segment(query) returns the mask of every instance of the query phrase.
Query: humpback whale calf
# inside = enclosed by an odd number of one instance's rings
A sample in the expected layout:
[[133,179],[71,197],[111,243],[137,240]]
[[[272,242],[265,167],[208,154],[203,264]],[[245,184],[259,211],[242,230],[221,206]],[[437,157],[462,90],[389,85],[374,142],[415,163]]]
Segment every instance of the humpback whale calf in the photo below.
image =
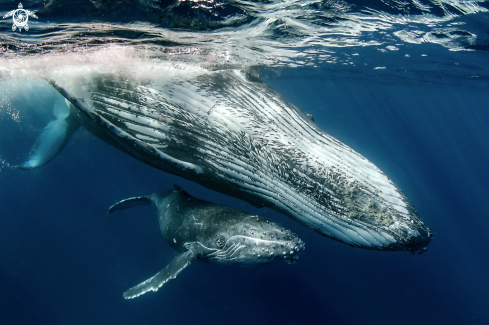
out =
[[174,190],[158,191],[148,196],[130,198],[120,201],[109,208],[108,214],[115,211],[139,205],[156,204],[160,229],[164,238],[170,246],[180,253],[164,268],[154,276],[125,292],[124,298],[129,299],[137,297],[149,291],[156,291],[169,280],[173,279],[186,267],[196,260],[213,263],[241,266],[258,266],[280,261],[295,262],[304,248],[304,243],[293,233],[265,220],[260,217],[238,210],[198,199],[190,195],[178,186],[174,184]]
[[[79,76],[54,74],[48,81],[67,99],[72,118],[63,120],[82,125],[107,143],[154,167],[196,182],[210,189],[239,198],[258,207],[266,206],[281,212],[321,234],[352,246],[376,250],[403,250],[422,253],[432,238],[431,230],[425,226],[412,204],[399,188],[378,168],[358,153],[320,129],[310,116],[291,104],[263,82],[247,72],[236,70],[168,69],[151,77],[143,77],[123,72],[94,72],[86,69]],[[46,159],[29,157],[40,164],[27,164],[29,168],[39,168]],[[61,132],[58,136],[68,142],[69,136]],[[65,128],[71,131],[76,126]]]

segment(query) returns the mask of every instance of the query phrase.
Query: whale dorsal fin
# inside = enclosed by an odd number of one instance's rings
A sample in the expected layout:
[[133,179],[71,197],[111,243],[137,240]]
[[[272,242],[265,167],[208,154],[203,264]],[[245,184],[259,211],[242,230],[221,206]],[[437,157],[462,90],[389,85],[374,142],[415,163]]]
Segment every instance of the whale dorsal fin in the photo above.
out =
[[193,250],[189,249],[189,250],[175,257],[168,265],[155,275],[152,277],[132,288],[126,291],[123,295],[125,299],[130,299],[135,298],[149,291],[157,291],[161,286],[170,280],[175,278],[180,272],[198,258],[198,254],[196,254]]
[[110,214],[118,210],[121,210],[137,206],[144,205],[149,205],[153,203],[153,202],[149,197],[145,196],[140,196],[142,197],[134,197],[122,200],[111,206],[106,214]]

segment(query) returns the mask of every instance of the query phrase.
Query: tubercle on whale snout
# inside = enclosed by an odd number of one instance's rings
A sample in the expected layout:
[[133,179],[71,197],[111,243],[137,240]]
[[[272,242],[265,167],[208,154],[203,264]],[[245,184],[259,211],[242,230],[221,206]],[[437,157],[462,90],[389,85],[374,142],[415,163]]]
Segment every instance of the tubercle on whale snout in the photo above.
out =
[[427,237],[420,238],[416,241],[412,243],[412,245],[407,246],[408,250],[413,254],[418,253],[418,254],[422,254],[427,251],[427,246],[431,241],[433,237],[433,235],[428,228],[429,233],[425,236]]
[[297,237],[293,239],[288,241],[277,242],[271,241],[263,241],[262,245],[250,246],[248,249],[248,253],[251,258],[256,259],[262,262],[258,264],[265,264],[272,263],[278,261],[285,261],[289,264],[294,264],[299,258],[300,253],[305,249],[305,245],[303,241]]
[[[404,250],[410,251],[413,254],[417,253],[421,254],[427,251],[427,246],[432,241],[433,235],[430,228],[426,227],[421,222],[421,227],[417,228],[417,236],[411,236],[406,240],[401,248]],[[400,250],[402,249],[397,249]]]
[[394,247],[391,249],[388,248],[384,250],[399,251],[408,251],[412,253],[412,254],[419,253],[417,254],[422,254],[427,251],[427,247],[429,243],[430,243],[432,238],[432,234],[431,233],[425,237],[418,238],[414,239],[406,244],[402,246],[398,247]]
[[[248,224],[241,230],[237,233],[231,234],[222,246],[220,250],[206,256],[204,259],[210,261],[241,266],[255,266],[268,264],[283,261],[292,264],[298,260],[301,253],[305,248],[304,242],[295,234],[288,230],[276,226],[275,224],[266,221],[263,224],[257,223]],[[224,238],[228,234],[224,234],[219,238]]]

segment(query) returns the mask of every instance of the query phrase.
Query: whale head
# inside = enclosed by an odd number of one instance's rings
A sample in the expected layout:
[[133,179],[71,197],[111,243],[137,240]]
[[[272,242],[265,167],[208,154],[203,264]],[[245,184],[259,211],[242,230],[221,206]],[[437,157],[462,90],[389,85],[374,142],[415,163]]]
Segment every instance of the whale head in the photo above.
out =
[[389,185],[392,189],[387,188],[384,184],[377,184],[378,190],[372,191],[365,186],[360,186],[358,181],[353,188],[341,189],[334,191],[338,200],[338,204],[329,215],[336,219],[336,226],[332,229],[339,229],[333,238],[340,238],[351,245],[377,250],[405,250],[413,253],[417,252],[421,254],[425,251],[432,238],[432,232],[423,222],[409,200],[404,195],[402,191],[383,174],[378,174],[384,178],[385,184]]
[[258,216],[248,216],[236,225],[232,225],[225,227],[215,235],[213,239],[219,249],[204,255],[202,259],[209,262],[245,266],[254,266],[283,261],[293,263],[299,258],[299,254],[304,250],[305,246],[301,239],[294,233],[271,222],[265,220]]

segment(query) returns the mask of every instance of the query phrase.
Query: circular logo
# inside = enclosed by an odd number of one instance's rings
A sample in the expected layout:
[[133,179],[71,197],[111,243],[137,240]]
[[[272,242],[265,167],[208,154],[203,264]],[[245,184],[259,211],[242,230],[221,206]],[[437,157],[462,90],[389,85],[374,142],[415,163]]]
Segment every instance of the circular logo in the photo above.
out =
[[22,28],[26,26],[27,26],[28,19],[28,15],[26,11],[23,9],[17,9],[13,15],[13,20],[15,25],[21,29]]
[[5,18],[12,17],[13,21],[12,30],[14,31],[18,28],[20,33],[23,27],[27,32],[29,30],[28,19],[29,16],[33,17],[37,19],[38,18],[35,14],[28,10],[23,9],[23,5],[19,2],[18,9],[10,11],[10,12],[3,16],[4,20]]

